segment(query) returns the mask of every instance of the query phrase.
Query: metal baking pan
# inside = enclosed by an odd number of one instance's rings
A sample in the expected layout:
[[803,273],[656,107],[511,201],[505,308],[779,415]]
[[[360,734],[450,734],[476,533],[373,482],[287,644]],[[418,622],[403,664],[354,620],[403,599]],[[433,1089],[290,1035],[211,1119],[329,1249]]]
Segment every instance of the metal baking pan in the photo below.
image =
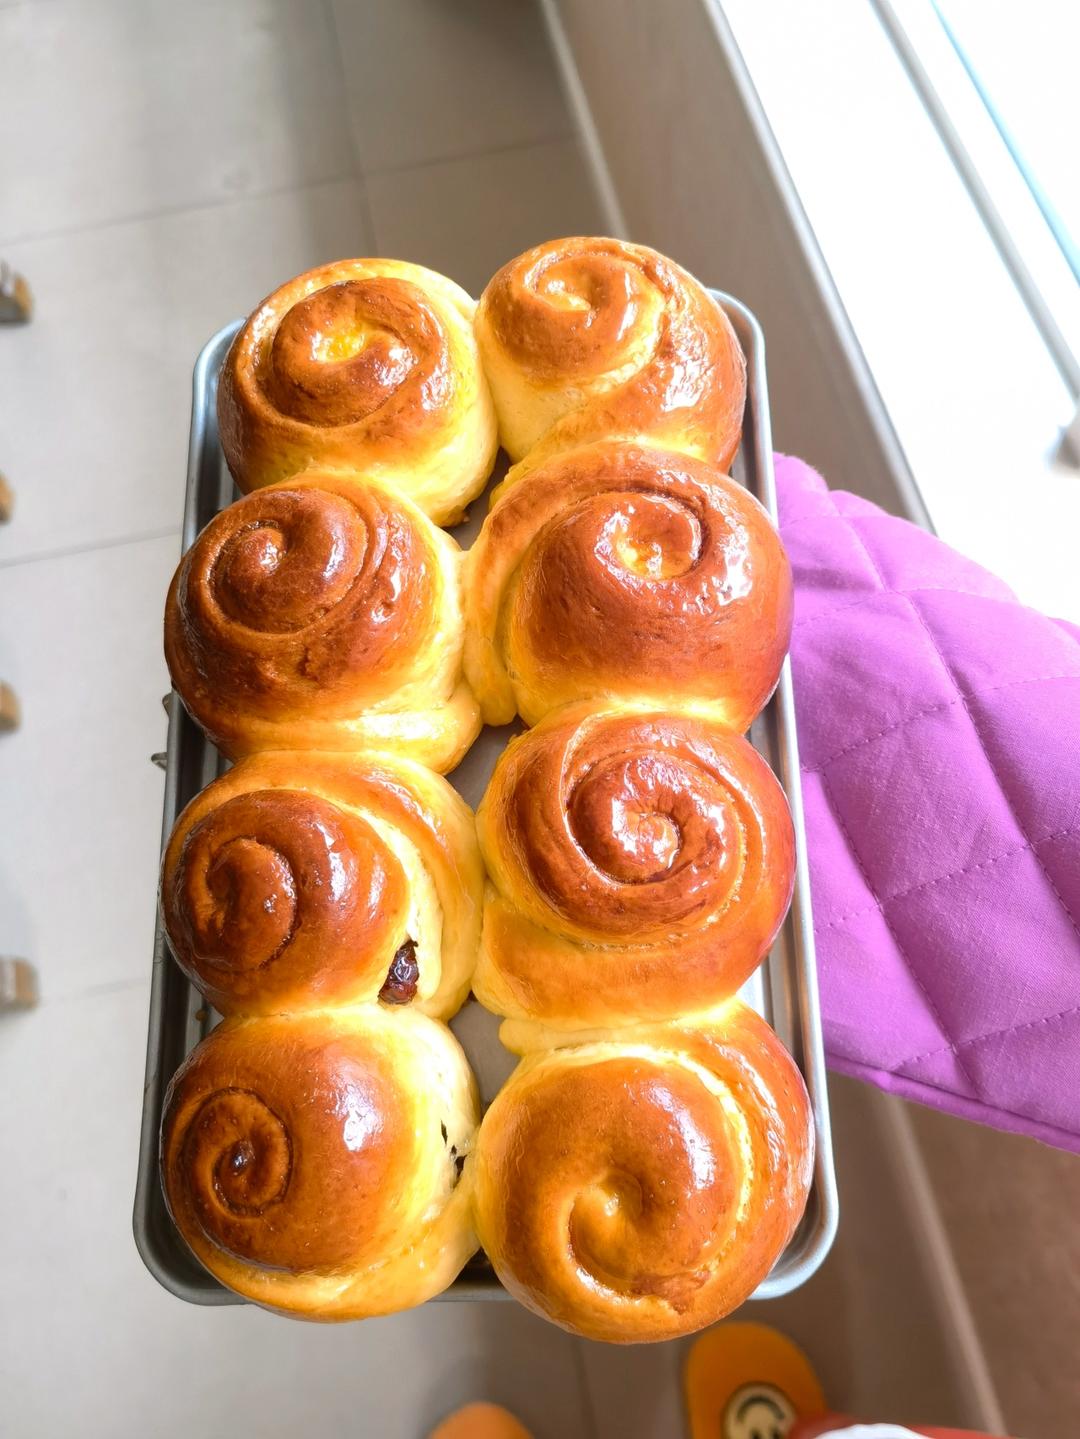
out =
[[[778,775],[788,795],[795,827],[797,854],[794,899],[781,933],[761,968],[744,987],[743,995],[772,1025],[801,1068],[811,1099],[817,1134],[815,1171],[807,1211],[795,1235],[754,1298],[776,1298],[801,1286],[821,1265],[835,1237],[838,1213],[821,1031],[790,665],[786,662],[775,694],[751,729],[751,740]],[[171,958],[159,913],[155,928],[147,1058],[134,1223],[135,1242],[146,1266],[164,1287],[187,1302],[211,1305],[244,1303],[204,1270],[180,1238],[166,1211],[158,1174],[158,1138],[164,1094],[173,1073],[217,1019]],[[220,330],[202,349],[193,372],[193,402],[182,547],[185,552],[216,512],[238,496],[220,450],[216,414],[218,372],[241,321]],[[737,301],[716,292],[739,338],[748,361],[748,393],[742,444],[732,473],[777,518],[763,339],[755,317]],[[183,806],[227,766],[173,694],[168,700],[168,749],[155,758],[165,769],[162,848]],[[471,999],[451,1023],[473,1064],[484,1100],[491,1099],[516,1061],[497,1042],[498,1021]],[[485,729],[450,779],[472,806],[478,805],[494,762],[514,728]],[[482,1254],[469,1264],[441,1299],[483,1299],[508,1297]],[[486,496],[475,501],[470,518],[453,532],[465,547],[475,537],[487,507]]]

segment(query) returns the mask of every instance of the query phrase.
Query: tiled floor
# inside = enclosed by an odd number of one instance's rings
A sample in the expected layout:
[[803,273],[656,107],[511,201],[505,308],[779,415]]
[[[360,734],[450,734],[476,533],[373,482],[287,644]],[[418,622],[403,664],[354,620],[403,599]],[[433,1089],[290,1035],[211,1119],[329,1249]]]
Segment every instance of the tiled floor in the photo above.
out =
[[[476,291],[502,259],[550,234],[603,228],[535,8],[519,0],[0,0],[0,132],[6,136],[0,204],[0,253],[30,277],[39,305],[31,327],[0,331],[0,465],[17,489],[16,521],[0,530],[0,672],[21,694],[24,728],[0,740],[0,951],[26,955],[41,971],[44,1003],[34,1012],[0,1021],[0,1438],[277,1435],[417,1439],[446,1408],[481,1394],[510,1404],[542,1439],[670,1439],[680,1431],[676,1347],[634,1352],[579,1344],[512,1305],[434,1304],[394,1319],[338,1328],[288,1324],[250,1308],[194,1309],[165,1294],[140,1265],[131,1232],[162,784],[148,757],[164,740],[159,615],[178,550],[191,366],[201,342],[290,274],[347,253],[392,253],[438,265]],[[850,1402],[904,1401],[914,1371],[941,1418],[961,1417],[931,1325],[896,1292],[923,1261],[905,1233],[862,1092],[840,1087],[837,1126],[845,1201],[856,1192],[840,1247],[811,1288],[758,1314],[792,1326]],[[863,1343],[871,1313],[881,1345]]]
[[5,256],[30,278],[38,299],[33,325],[0,331],[4,424],[0,465],[18,488],[17,522],[0,529],[0,563],[63,549],[179,530],[182,513],[190,376],[195,354],[213,331],[251,306],[282,279],[323,257],[370,251],[372,244],[359,182],[347,178],[139,219],[124,219],[60,235],[2,243]]
[[35,0],[0,6],[0,132],[8,137],[0,193],[0,253],[31,279],[38,305],[31,327],[0,330],[0,465],[17,492],[16,520],[0,529],[0,673],[21,695],[24,727],[0,743],[0,952],[22,954],[38,964],[45,996],[38,1011],[0,1022],[0,1429],[1,1439],[146,1435],[319,1435],[414,1439],[453,1404],[483,1393],[513,1404],[540,1436],[592,1436],[581,1347],[516,1307],[440,1304],[390,1320],[338,1329],[286,1324],[247,1307],[198,1311],[165,1294],[143,1269],[130,1237],[162,788],[148,756],[164,742],[160,618],[166,584],[178,556],[191,366],[202,341],[290,274],[344,254],[394,253],[436,264],[476,290],[500,262],[545,234],[602,227],[537,14],[530,4],[432,0],[228,0]]

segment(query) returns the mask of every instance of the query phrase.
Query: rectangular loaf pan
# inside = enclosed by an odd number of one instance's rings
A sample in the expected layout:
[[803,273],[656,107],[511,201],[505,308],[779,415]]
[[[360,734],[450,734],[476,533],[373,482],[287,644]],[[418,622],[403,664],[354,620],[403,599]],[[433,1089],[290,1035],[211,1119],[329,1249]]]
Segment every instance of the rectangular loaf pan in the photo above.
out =
[[[744,988],[743,995],[772,1025],[801,1068],[810,1095],[817,1132],[815,1172],[806,1214],[791,1242],[754,1298],[776,1298],[797,1288],[820,1267],[835,1237],[838,1213],[815,965],[813,932],[790,667],[786,662],[776,692],[750,731],[751,740],[778,775],[788,795],[796,833],[797,863],[793,903],[781,933],[760,969]],[[244,1303],[204,1270],[181,1240],[166,1211],[158,1174],[158,1139],[163,1100],[171,1076],[216,1020],[171,958],[159,912],[154,937],[148,1043],[134,1221],[135,1242],[147,1268],[168,1291],[191,1303],[208,1305]],[[209,339],[196,361],[182,546],[185,552],[210,518],[238,496],[221,454],[216,419],[217,379],[228,348],[240,325],[238,320]],[[763,338],[756,320],[742,304],[716,291],[747,357],[748,386],[742,443],[732,474],[777,518]],[[167,749],[157,760],[165,769],[162,848],[183,806],[226,767],[174,694],[169,697]],[[485,1101],[490,1100],[515,1063],[497,1042],[498,1021],[471,999],[451,1024],[472,1062]],[[512,727],[484,730],[450,780],[475,809]],[[473,1260],[440,1299],[495,1299],[508,1297],[482,1255]],[[465,548],[474,539],[487,508],[486,494],[473,503],[470,519],[453,532]],[[500,465],[491,483],[493,487],[504,471]]]

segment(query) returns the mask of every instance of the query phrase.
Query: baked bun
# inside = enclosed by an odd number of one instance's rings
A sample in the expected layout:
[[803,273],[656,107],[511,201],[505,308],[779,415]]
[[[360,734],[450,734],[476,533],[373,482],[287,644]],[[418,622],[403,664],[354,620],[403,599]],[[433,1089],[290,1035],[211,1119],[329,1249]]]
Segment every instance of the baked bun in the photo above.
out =
[[527,1054],[485,1115],[470,1168],[479,1238],[504,1286],[526,1306],[578,1335],[618,1343],[667,1340],[712,1324],[739,1306],[764,1279],[790,1239],[804,1211],[811,1179],[814,1145],[808,1098],[798,1069],[768,1026],[748,1007],[734,1000],[699,1026],[645,1026],[593,1035]]
[[389,1013],[374,1005],[268,1018],[226,1020],[191,1054],[169,1085],[161,1125],[161,1171],[167,1203],[179,1231],[202,1264],[226,1286],[254,1302],[301,1318],[343,1320],[388,1313],[423,1302],[447,1287],[476,1248],[467,1193],[458,1183],[461,1159],[473,1145],[479,1107],[472,1076],[461,1049],[447,1028],[410,1009]]
[[172,950],[185,972],[220,1013],[269,1014],[369,1001],[409,1007],[443,1019],[457,1011],[468,991],[479,938],[483,874],[472,813],[448,782],[415,763],[389,756],[268,753],[244,759],[190,802],[175,825],[164,856],[161,889],[164,918]]
[[506,723],[517,711],[531,724],[558,705],[577,699],[645,699],[660,705],[704,701],[730,729],[745,731],[776,686],[790,638],[793,596],[791,570],[781,541],[765,510],[747,491],[706,462],[623,442],[603,441],[556,457],[501,486],[465,565],[466,674],[488,724]]
[[393,482],[437,523],[454,523],[489,477],[497,447],[495,416],[472,329],[475,302],[454,282],[418,265],[383,259],[356,259],[326,265],[291,280],[264,300],[239,331],[222,368],[217,401],[221,442],[231,472],[242,490],[249,491],[311,468],[345,469]]
[[476,334],[498,417],[501,442],[513,460],[530,466],[564,450],[604,437],[641,440],[694,455],[727,470],[738,448],[745,403],[745,360],[734,332],[721,307],[696,280],[672,261],[645,247],[607,238],[566,238],[536,246],[505,265],[486,286],[476,313]]
[[267,749],[392,750],[443,772],[457,763],[479,731],[479,709],[462,675],[461,556],[456,544],[392,487],[371,479],[359,484],[340,474],[320,472],[294,478],[241,499],[214,517],[185,555],[169,590],[165,623],[165,651],[172,680],[190,713],[219,747],[232,757]]
[[703,716],[620,709],[601,712],[580,704],[555,713],[509,745],[498,761],[476,819],[489,880],[474,991],[484,1006],[501,1015],[533,1019],[568,1030],[678,1017],[711,1008],[735,993],[765,955],[785,915],[794,884],[794,836],[785,796],[765,762],[745,740]]

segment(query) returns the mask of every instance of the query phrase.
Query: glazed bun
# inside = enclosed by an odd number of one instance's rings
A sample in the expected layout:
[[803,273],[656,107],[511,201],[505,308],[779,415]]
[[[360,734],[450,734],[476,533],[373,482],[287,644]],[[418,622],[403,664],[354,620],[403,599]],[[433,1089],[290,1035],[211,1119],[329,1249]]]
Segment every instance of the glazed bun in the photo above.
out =
[[[795,1231],[807,1202],[815,1146],[807,1095],[798,1069],[764,1021],[736,1000],[698,1026],[640,1026],[561,1041],[548,1035],[543,1048],[529,1051],[485,1115],[470,1166],[479,1238],[504,1286],[527,1307],[580,1336],[619,1343],[668,1340],[712,1324],[740,1305],[765,1278]],[[527,1036],[527,1026],[507,1026],[512,1046]]]
[[165,652],[174,685],[192,716],[231,758],[266,749],[390,750],[444,771],[455,766],[479,731],[478,707],[462,675],[461,556],[455,542],[391,487],[369,478],[361,485],[346,476],[322,472],[294,478],[244,497],[211,520],[182,560],[169,590],[165,623]]
[[581,704],[556,712],[508,746],[495,768],[476,820],[488,877],[480,955],[472,987],[484,1006],[501,1015],[536,1020],[568,1030],[683,1016],[710,1009],[736,992],[767,952],[788,908],[794,882],[794,836],[784,793],[762,758],[746,741],[703,716],[621,709],[599,712]]
[[161,1131],[161,1173],[168,1206],[180,1233],[204,1266],[226,1286],[254,1302],[300,1318],[342,1320],[384,1314],[421,1303],[447,1287],[476,1248],[467,1193],[458,1183],[462,1159],[472,1148],[478,1116],[476,1089],[463,1053],[447,1028],[409,1009],[391,1013],[371,1005],[280,1017],[225,1020],[189,1057],[168,1087]]
[[693,455],[726,470],[738,449],[745,399],[745,360],[728,319],[714,298],[685,270],[651,249],[608,238],[565,238],[544,243],[511,260],[488,283],[476,313],[476,333],[498,416],[501,443],[514,461],[531,466],[565,450],[599,439],[636,439]]
[[[412,263],[363,259],[322,266],[279,287],[240,328],[219,375],[221,448],[244,497],[214,516],[182,559],[167,596],[164,647],[174,687],[191,716],[234,765],[185,806],[166,845],[160,881],[164,929],[181,970],[222,1019],[175,1072],[161,1111],[160,1170],[167,1207],[182,1238],[208,1272],[238,1296],[290,1317],[337,1321],[389,1314],[438,1296],[482,1246],[505,1289],[538,1314],[585,1338],[623,1343],[674,1339],[722,1319],[752,1294],[789,1244],[808,1203],[816,1140],[800,1070],[767,1024],[737,997],[781,928],[795,882],[794,828],[781,786],[744,735],[780,678],[792,626],[792,574],[770,515],[727,473],[738,451],[746,401],[746,361],[725,310],[688,272],[651,249],[607,238],[567,238],[540,245],[502,267],[476,304],[451,280]],[[520,1061],[484,1115],[467,1058],[447,1026],[472,990]],[[501,751],[476,817],[446,779],[481,730],[518,717],[529,727]],[[447,533],[488,481],[500,440],[512,462],[467,557]]]
[[176,823],[164,856],[161,887],[163,914],[172,949],[182,968],[220,1013],[268,1014],[367,1001],[404,1006],[444,1019],[458,1010],[469,988],[479,937],[483,874],[472,813],[448,782],[417,764],[390,756],[269,753],[242,760],[189,803]]
[[791,571],[782,543],[765,510],[750,494],[711,465],[673,453],[605,440],[558,456],[501,485],[475,545],[466,557],[466,673],[488,723],[506,723],[517,711],[530,725],[559,704],[590,697],[599,701],[641,698],[660,705],[703,702],[730,728],[743,732],[769,698],[778,679],[790,638],[793,597]]
[[242,327],[226,358],[219,385],[218,407],[221,441],[230,470],[244,492],[313,468],[342,469],[393,482],[438,524],[454,523],[489,477],[497,447],[496,423],[487,384],[481,372],[473,330],[474,301],[454,282],[421,266],[393,260],[356,259],[323,266],[289,281],[264,300]]

